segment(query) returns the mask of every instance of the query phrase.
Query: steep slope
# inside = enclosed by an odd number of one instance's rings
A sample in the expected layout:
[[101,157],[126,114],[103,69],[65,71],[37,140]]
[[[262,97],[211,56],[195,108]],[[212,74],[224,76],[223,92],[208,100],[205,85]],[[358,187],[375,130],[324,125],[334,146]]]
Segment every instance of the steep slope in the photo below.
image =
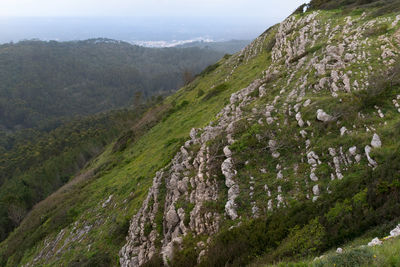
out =
[[8,137],[9,141],[13,143],[13,148],[0,153],[0,241],[4,240],[11,231],[16,227],[35,204],[44,199],[75,176],[85,164],[101,153],[105,147],[129,127],[133,125],[145,111],[147,107],[143,106],[141,108],[120,110],[107,112],[81,118],[75,118],[51,131],[47,132],[32,129],[21,131]]
[[354,238],[379,225],[382,232],[393,228],[400,216],[399,177],[400,74],[397,56],[400,52],[400,14],[388,14],[378,17],[371,17],[374,8],[345,14],[340,10],[307,12],[293,15],[267,31],[240,53],[220,61],[214,68],[210,68],[194,81],[145,115],[144,120],[153,116],[158,123],[147,130],[123,151],[113,152],[111,146],[70,184],[37,206],[0,247],[3,265],[95,266],[137,266],[143,264],[159,266],[164,263],[173,266],[243,266],[262,256],[258,263],[269,263],[280,259],[308,257]]
[[[360,202],[376,212],[391,211],[386,219],[396,219],[398,202],[391,199],[382,200],[386,207],[375,204],[374,199],[382,197],[382,192],[373,192],[380,183],[398,183],[398,143],[391,133],[399,122],[398,89],[400,78],[399,66],[389,72],[390,66],[397,64],[394,57],[399,51],[399,16],[371,19],[364,13],[351,17],[332,12],[313,12],[306,15],[292,16],[277,27],[276,42],[271,52],[271,61],[262,77],[230,97],[230,101],[209,125],[200,129],[192,129],[189,139],[167,167],[158,172],[143,206],[132,220],[127,243],[120,252],[122,266],[138,266],[161,255],[165,264],[170,261],[175,265],[190,266],[199,263],[205,266],[223,265],[227,262],[240,265],[248,263],[248,257],[261,252],[276,249],[270,256],[274,258],[285,256],[302,256],[352,237],[368,227],[381,221],[362,207],[363,216],[354,213]],[[350,219],[361,219],[366,221],[343,226]],[[369,176],[379,172],[383,177],[372,182]],[[394,157],[392,166],[378,167],[390,160],[384,157]],[[341,192],[343,184],[352,185],[351,192]],[[287,221],[271,220],[275,212]],[[298,211],[299,207],[315,209],[305,214]],[[208,237],[219,233],[224,237],[212,240]],[[249,236],[243,236],[231,227],[237,227]],[[388,185],[388,190],[396,195],[397,190]],[[279,222],[283,224],[276,229],[268,229]],[[253,222],[247,218],[266,218]],[[374,73],[380,76],[370,80]],[[289,218],[290,213],[298,218]],[[310,240],[301,240],[307,235]],[[342,219],[343,214],[350,217]]]
[[[243,64],[237,67],[237,73],[232,72],[238,57],[230,59],[226,58],[213,67],[209,68],[196,80],[160,105],[148,112],[133,130],[135,134],[139,130],[143,132],[143,136],[137,139],[123,151],[112,152],[113,143],[104,153],[82,172],[74,181],[35,207],[17,229],[0,245],[1,265],[13,266],[29,263],[47,263],[51,265],[77,265],[76,261],[97,263],[98,258],[107,265],[119,263],[118,252],[125,243],[130,218],[137,212],[146,195],[156,171],[169,162],[193,127],[201,127],[207,124],[211,118],[215,116],[232,93],[247,85],[261,73],[262,62],[266,60],[266,53],[251,59],[246,53],[241,56]],[[223,83],[232,71],[231,79],[228,85],[215,90],[210,89],[213,85]],[[153,128],[149,127],[149,121],[159,121]],[[219,64],[218,71],[211,72]],[[111,195],[110,201],[103,205]]]

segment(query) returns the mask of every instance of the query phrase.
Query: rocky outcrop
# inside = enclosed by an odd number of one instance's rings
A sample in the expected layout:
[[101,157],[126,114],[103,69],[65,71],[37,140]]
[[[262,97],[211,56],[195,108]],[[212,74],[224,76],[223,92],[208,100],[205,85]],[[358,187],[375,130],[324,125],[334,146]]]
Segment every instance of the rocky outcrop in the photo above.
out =
[[[218,122],[209,125],[202,129],[192,129],[189,139],[174,158],[169,166],[158,172],[153,180],[153,185],[150,189],[147,197],[139,211],[132,220],[126,245],[120,250],[120,266],[138,266],[149,260],[156,253],[162,253],[165,263],[172,258],[174,245],[182,243],[182,238],[190,231],[197,235],[203,234],[212,235],[218,231],[219,223],[223,214],[204,210],[204,203],[208,201],[218,201],[218,194],[219,190],[216,175],[210,172],[210,166],[213,162],[215,155],[211,155],[211,147],[207,144],[220,136],[226,136],[226,143],[231,145],[234,141],[232,137],[234,126],[234,122],[241,118],[242,113],[241,109],[255,99],[249,95],[262,85],[262,80],[257,80],[248,87],[232,95],[230,99],[230,104],[223,109],[218,115]],[[235,181],[236,172],[234,168],[234,164],[229,146],[224,146],[223,151],[225,159],[221,164],[220,170],[225,178],[225,184],[228,189],[228,196],[225,206],[226,215],[234,221],[237,217],[235,200],[239,193],[239,187]],[[177,207],[178,201],[185,201],[192,204],[193,208],[190,212],[190,218],[185,225],[185,216],[189,215],[181,208]],[[162,211],[163,225],[163,233],[157,232],[156,215]],[[166,188],[166,196],[159,194],[161,186]],[[199,152],[194,150],[195,146],[200,146]]]
[[[373,169],[379,165],[371,157],[372,150],[383,146],[378,134],[374,134],[372,140],[358,146],[341,140],[354,136],[360,131],[377,131],[374,127],[360,127],[344,124],[341,117],[330,107],[324,107],[309,95],[320,93],[341,101],[341,95],[364,89],[370,74],[370,68],[354,72],[348,67],[354,64],[368,65],[372,56],[362,48],[371,44],[361,34],[378,21],[361,21],[356,24],[350,17],[344,19],[343,24],[333,27],[330,23],[318,19],[319,11],[298,18],[291,16],[275,28],[276,32],[271,54],[271,62],[261,76],[247,87],[231,95],[226,105],[217,115],[215,120],[202,129],[191,129],[188,139],[167,167],[157,172],[147,197],[139,211],[132,219],[126,244],[120,251],[120,266],[139,266],[157,254],[161,254],[166,264],[173,258],[174,249],[179,249],[188,233],[198,236],[215,234],[225,220],[233,220],[240,224],[242,213],[238,210],[239,196],[249,197],[249,216],[256,217],[286,207],[304,190],[307,201],[318,201],[321,195],[332,193],[329,189],[330,180],[343,180],[353,164],[369,164]],[[262,145],[274,167],[256,166],[260,177],[240,171],[239,166],[247,166],[253,159],[237,163],[234,149],[237,127],[253,123],[263,129],[261,133],[256,131],[251,135]],[[267,33],[228,62],[235,65],[224,81],[229,81],[240,62],[247,62],[263,51]],[[397,52],[389,40],[384,37],[378,39],[383,55],[378,61],[388,64]],[[336,126],[335,130],[326,133],[342,138],[329,145],[315,143],[315,136],[320,135],[317,128]],[[289,147],[298,151],[297,162],[287,162],[284,156]],[[288,181],[288,177],[294,177],[296,185],[288,191],[282,184]],[[223,202],[224,211],[207,208],[209,204]],[[198,262],[207,252],[207,244],[201,243]],[[382,109],[377,108],[378,116],[385,119]],[[400,110],[399,97],[392,102]],[[256,194],[263,195],[262,201],[257,202]],[[311,76],[303,70],[313,70]],[[222,177],[223,183],[218,182],[218,177]],[[336,38],[339,32],[344,38]],[[290,125],[294,125],[295,130],[291,131]],[[364,114],[358,113],[361,120]],[[364,153],[360,152],[364,146]]]

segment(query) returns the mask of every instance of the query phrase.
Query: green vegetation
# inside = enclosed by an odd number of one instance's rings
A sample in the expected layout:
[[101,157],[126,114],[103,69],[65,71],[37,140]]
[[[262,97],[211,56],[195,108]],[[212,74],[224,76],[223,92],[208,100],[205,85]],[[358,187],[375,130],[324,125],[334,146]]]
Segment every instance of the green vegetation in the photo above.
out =
[[224,91],[228,89],[228,85],[224,83],[215,87],[208,92],[203,98],[204,101],[206,101],[216,96]]
[[[83,168],[88,161],[101,153],[106,145],[122,131],[133,124],[143,112],[139,110],[126,110],[106,113],[75,120],[60,126],[48,133],[32,130],[24,131],[19,135],[14,135],[13,148],[2,154],[0,162],[0,240],[5,239],[10,231],[19,224],[33,206],[66,183]],[[26,139],[26,134],[30,136],[31,141]]]
[[[101,153],[106,145],[119,136],[112,149],[114,153],[121,152],[142,133],[137,130],[146,131],[155,124],[157,120],[135,129],[129,129],[142,115],[147,108],[163,100],[161,95],[168,94],[183,84],[182,76],[189,72],[197,73],[209,64],[222,57],[224,53],[195,48],[149,49],[107,39],[95,39],[86,41],[58,43],[60,42],[25,41],[14,44],[5,44],[0,46],[0,75],[2,82],[0,86],[0,240],[4,240],[10,232],[18,225],[34,205],[66,183],[83,168],[88,161]],[[173,113],[189,103],[184,101],[168,112]],[[119,109],[130,105],[129,109],[109,112],[110,109]]]
[[[221,170],[221,164],[225,158],[223,149],[227,144],[225,133],[208,142],[207,153],[211,159],[207,164],[208,177],[215,178],[218,189],[217,201],[205,201],[200,212],[217,212],[222,216],[218,232],[207,242],[209,237],[190,233],[184,236],[182,246],[176,245],[174,258],[170,260],[170,266],[195,266],[201,249],[200,241],[208,244],[200,266],[234,266],[278,264],[282,266],[397,266],[400,260],[398,239],[389,240],[382,247],[370,248],[359,247],[376,236],[381,237],[399,223],[400,213],[400,119],[392,101],[400,92],[398,64],[389,70],[382,68],[382,62],[372,61],[381,56],[377,41],[381,34],[389,34],[393,29],[383,30],[379,29],[370,36],[371,47],[361,47],[371,54],[371,68],[377,68],[365,91],[338,92],[338,98],[332,98],[330,90],[313,90],[320,80],[313,68],[294,68],[297,64],[281,66],[292,71],[276,73],[264,81],[266,96],[255,99],[250,105],[237,106],[244,115],[234,122],[233,138],[237,141],[230,147],[235,170],[235,179],[240,189],[239,196],[235,199],[239,219],[229,221],[223,214],[228,192]],[[0,245],[0,265],[16,266],[34,262],[38,265],[66,266],[71,265],[117,265],[118,252],[124,244],[129,225],[129,220],[140,208],[156,172],[169,165],[180,146],[187,140],[190,130],[212,124],[220,110],[229,103],[230,95],[247,86],[257,78],[264,77],[266,68],[272,64],[271,46],[274,42],[276,26],[265,33],[262,43],[251,52],[224,58],[173,95],[153,104],[133,125],[114,142],[105,146],[101,154],[81,168],[79,174],[48,198],[36,205],[16,229]],[[357,153],[364,155],[364,147],[371,144],[372,130],[366,131],[365,126],[373,127],[383,141],[383,146],[372,150],[371,157],[379,163],[376,168],[368,167],[366,157],[362,156],[358,164],[346,164],[347,150],[357,145]],[[159,209],[153,224],[145,223],[143,231],[147,235],[154,229],[160,234],[155,243],[158,251],[165,231],[164,211],[167,191],[166,184],[163,179],[158,196]],[[321,161],[315,170],[321,190],[314,202],[310,174],[307,153],[313,149]],[[341,11],[320,11],[321,28],[328,20],[331,28],[347,22]],[[331,147],[343,153],[343,177],[332,179],[334,161],[329,153]],[[324,39],[306,47],[305,61],[324,57]],[[304,94],[301,100],[290,100],[291,89],[301,78],[304,82]],[[177,200],[174,207],[185,209],[185,226],[194,205],[183,197]],[[335,117],[334,121],[324,123],[316,119],[316,109],[322,109]],[[296,104],[300,105],[302,118],[306,123],[300,129],[292,111]],[[273,102],[275,106],[269,112],[273,123],[269,123],[259,108]],[[350,62],[346,72],[351,70],[355,77],[360,70],[365,72],[369,66],[352,66]],[[144,266],[159,266],[163,263],[160,255],[156,255]],[[385,119],[378,117],[375,104],[385,112]],[[275,149],[280,154],[279,158],[272,155],[272,140],[276,141]],[[253,217],[252,203],[258,207],[261,215]],[[358,27],[360,13],[355,11],[354,27]],[[343,255],[333,252],[339,246],[344,248]],[[280,193],[284,198],[279,208],[276,204]],[[340,130],[345,125],[349,131],[344,135],[340,135]],[[252,93],[249,97],[257,97],[261,89]],[[273,208],[269,208],[268,200],[274,200]],[[198,150],[200,145],[193,145],[192,151]],[[309,105],[303,105],[305,99],[310,99]],[[303,128],[308,138],[301,137]],[[314,261],[315,256],[326,255]],[[278,168],[283,177],[278,178]],[[187,178],[194,174],[187,171]]]
[[379,266],[398,266],[400,263],[400,257],[399,253],[400,245],[400,238],[385,241],[382,246],[368,247],[364,244],[358,245],[362,242],[366,243],[370,241],[364,237],[362,240],[358,240],[356,244],[352,244],[343,248],[343,253],[339,254],[334,251],[331,251],[321,256],[316,259],[312,259],[300,262],[283,262],[272,266],[277,266],[281,267],[285,266],[302,267],[326,267],[330,266],[343,267],[350,267],[357,266],[362,267]]
[[[257,57],[237,67],[237,71],[231,75],[232,84],[222,86],[216,91],[211,90],[212,84],[224,84],[226,76],[230,73],[237,56],[222,59],[218,64],[218,71],[213,71],[204,77],[195,79],[193,82],[145,113],[134,126],[133,134],[128,132],[115,143],[108,145],[102,154],[85,166],[80,174],[51,196],[34,207],[18,227],[0,245],[0,265],[14,266],[30,262],[40,250],[45,249],[43,242],[57,237],[61,230],[65,229],[67,236],[74,236],[74,222],[78,223],[76,230],[88,225],[93,227],[80,242],[66,244],[66,248],[72,246],[66,253],[47,260],[52,265],[68,265],[72,259],[87,258],[94,262],[100,255],[110,255],[112,264],[118,262],[118,252],[124,244],[127,228],[126,223],[139,209],[156,172],[168,164],[193,127],[203,127],[218,113],[232,93],[245,87],[262,74],[264,64],[268,61],[266,53],[262,53]],[[156,217],[157,229],[162,234],[163,209]],[[101,204],[113,194],[110,206],[103,208]],[[160,259],[156,256],[149,264],[158,264]],[[200,89],[205,93],[202,97],[198,97]],[[208,94],[212,97],[208,100],[202,99]],[[160,191],[160,200],[164,201],[163,193]],[[120,228],[113,228],[117,221]],[[59,242],[67,240],[65,236]],[[57,219],[57,214],[63,215]],[[129,136],[133,135],[133,141]],[[110,234],[110,229],[114,229]]]
[[312,0],[309,4],[309,9],[313,10],[322,9],[338,9],[343,8],[347,13],[351,10],[363,9],[368,8],[377,8],[373,13],[374,16],[380,16],[389,13],[394,13],[400,11],[400,1],[396,0]]
[[4,44],[0,46],[0,127],[0,131],[14,131],[19,129],[37,127],[44,129],[54,129],[53,125],[63,118],[70,118],[76,115],[87,115],[131,105],[137,105],[148,100],[152,95],[165,95],[175,91],[185,83],[188,75],[193,76],[223,56],[225,52],[219,52],[209,49],[203,49],[194,47],[157,49],[140,47],[121,42],[105,39],[95,39],[86,41],[70,42],[60,42],[24,41],[17,43]]

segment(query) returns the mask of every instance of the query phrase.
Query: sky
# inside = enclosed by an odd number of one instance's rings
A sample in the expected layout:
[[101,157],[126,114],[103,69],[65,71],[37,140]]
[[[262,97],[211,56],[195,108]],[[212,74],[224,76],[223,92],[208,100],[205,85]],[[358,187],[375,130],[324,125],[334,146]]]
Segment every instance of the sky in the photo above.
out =
[[0,0],[0,43],[15,42],[26,39],[56,40],[60,41],[79,40],[102,37],[126,41],[133,43],[141,43],[150,41],[150,45],[158,42],[170,44],[179,41],[189,42],[200,39],[222,41],[235,39],[252,40],[272,25],[281,21],[307,0]]
[[35,16],[42,17],[55,16],[80,17],[95,16],[190,16],[203,17],[207,16],[236,17],[267,17],[282,18],[290,14],[296,7],[305,2],[305,0],[1,0],[0,17],[19,16]]

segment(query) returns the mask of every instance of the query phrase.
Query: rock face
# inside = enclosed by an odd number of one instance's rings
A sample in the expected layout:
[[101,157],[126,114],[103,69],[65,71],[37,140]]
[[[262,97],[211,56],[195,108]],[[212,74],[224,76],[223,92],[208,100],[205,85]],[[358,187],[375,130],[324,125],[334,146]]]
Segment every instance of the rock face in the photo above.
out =
[[[331,23],[318,19],[319,11],[299,17],[291,16],[274,29],[270,61],[260,77],[245,88],[231,95],[215,119],[204,128],[191,130],[188,139],[168,165],[157,172],[145,201],[140,209],[132,219],[126,245],[120,250],[120,263],[122,267],[142,265],[156,255],[162,255],[165,265],[173,258],[175,249],[180,249],[188,233],[198,236],[216,234],[223,223],[229,220],[238,225],[246,216],[255,217],[286,207],[299,197],[308,201],[319,201],[322,195],[333,193],[329,188],[330,181],[345,179],[353,164],[363,164],[375,169],[379,164],[371,157],[373,149],[383,146],[376,132],[371,140],[360,144],[357,134],[374,131],[378,128],[343,123],[344,118],[335,111],[332,116],[323,110],[333,110],[330,105],[326,107],[312,95],[329,96],[336,103],[342,103],[342,95],[365,89],[370,71],[368,67],[354,73],[350,69],[355,63],[366,67],[373,56],[365,52],[364,46],[371,45],[370,41],[365,39],[362,33],[371,27],[368,21],[353,22],[350,17],[346,18],[341,26],[332,27]],[[268,31],[230,61],[234,66],[232,72],[223,81],[229,81],[238,65],[247,62],[266,49],[263,43],[267,39]],[[246,151],[247,140],[260,146],[265,153],[259,158],[238,159],[237,151]],[[385,56],[378,59],[383,65],[400,51],[383,37],[378,41]],[[208,245],[203,242],[198,248],[198,263],[206,254]],[[336,140],[330,144],[317,142],[325,134]],[[237,208],[244,198],[250,202],[246,211]],[[235,140],[244,127],[247,131],[245,140]],[[288,190],[284,183],[295,179],[294,185]],[[209,207],[222,202],[222,209],[213,209]],[[256,164],[257,175],[247,169]],[[400,98],[391,100],[397,110]],[[297,158],[297,162],[287,161],[287,157]],[[336,129],[323,132],[327,126]],[[346,139],[354,138],[355,142],[350,144]],[[360,120],[365,119],[365,115],[358,113]],[[354,144],[364,147],[364,153],[358,148]],[[318,47],[322,41],[327,46]],[[344,38],[336,38],[340,32]],[[313,70],[312,76],[306,70]],[[241,149],[235,150],[235,145]]]
[[[220,136],[226,136],[225,144],[234,143],[232,136],[234,128],[234,123],[242,114],[241,108],[249,104],[254,98],[248,96],[261,86],[261,80],[257,80],[248,87],[232,95],[230,99],[231,103],[220,112],[218,123],[213,123],[202,129],[192,129],[189,140],[182,147],[169,166],[157,173],[153,180],[153,184],[142,207],[132,220],[126,245],[120,250],[120,266],[139,266],[149,260],[157,253],[162,253],[166,265],[168,260],[172,258],[174,244],[180,244],[184,236],[190,231],[196,234],[204,234],[211,235],[217,232],[219,228],[219,223],[223,214],[203,211],[205,202],[218,201],[218,194],[219,190],[216,175],[211,172],[209,166],[212,162],[211,147],[207,144]],[[225,185],[228,189],[228,195],[225,206],[226,215],[233,220],[237,219],[236,205],[235,200],[239,194],[239,187],[236,183],[236,171],[229,146],[224,146],[223,151],[225,158],[220,164],[220,170],[225,178]],[[188,215],[184,210],[177,208],[178,201],[185,201],[192,204],[193,208]],[[155,219],[158,213],[163,214],[163,233],[158,233]],[[160,187],[166,187],[166,196],[160,196]],[[157,239],[161,239],[161,248],[157,249]],[[201,147],[197,153],[192,147]],[[189,173],[196,173],[190,178]],[[166,201],[163,205],[160,199]],[[192,187],[189,191],[188,183]],[[191,217],[186,220],[186,216]]]

